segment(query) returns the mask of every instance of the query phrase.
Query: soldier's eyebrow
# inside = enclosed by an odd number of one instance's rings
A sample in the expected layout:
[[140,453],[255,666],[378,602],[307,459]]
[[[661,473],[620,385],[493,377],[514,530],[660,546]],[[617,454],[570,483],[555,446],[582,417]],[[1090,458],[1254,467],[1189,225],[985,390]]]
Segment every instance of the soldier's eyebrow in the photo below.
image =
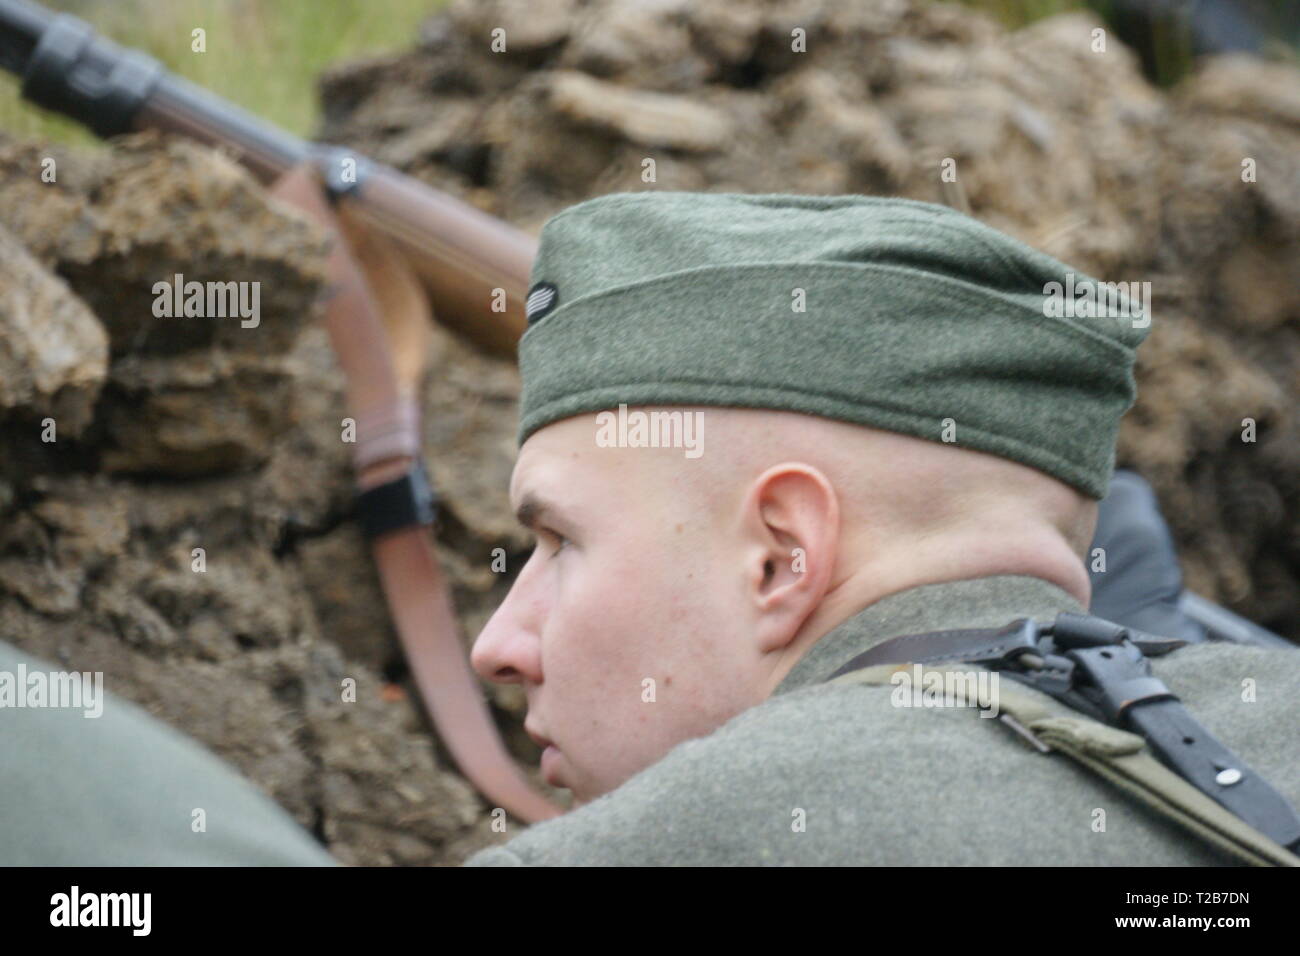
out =
[[520,525],[534,531],[541,519],[552,510],[550,505],[530,491],[525,494],[515,513],[516,518]]

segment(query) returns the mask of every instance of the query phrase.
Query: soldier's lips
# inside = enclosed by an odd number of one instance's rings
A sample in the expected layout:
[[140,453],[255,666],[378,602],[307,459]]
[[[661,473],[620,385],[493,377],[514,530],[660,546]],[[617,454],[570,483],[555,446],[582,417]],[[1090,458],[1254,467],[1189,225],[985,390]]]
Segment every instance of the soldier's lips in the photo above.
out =
[[540,771],[543,778],[549,785],[557,787],[565,786],[560,778],[557,764],[561,758],[560,750],[553,744],[549,744],[544,750],[540,762]]
[[561,756],[559,749],[549,739],[525,725],[524,729],[527,734],[543,751],[540,762],[540,771],[545,781],[552,786],[560,787],[565,786],[560,781],[556,764]]

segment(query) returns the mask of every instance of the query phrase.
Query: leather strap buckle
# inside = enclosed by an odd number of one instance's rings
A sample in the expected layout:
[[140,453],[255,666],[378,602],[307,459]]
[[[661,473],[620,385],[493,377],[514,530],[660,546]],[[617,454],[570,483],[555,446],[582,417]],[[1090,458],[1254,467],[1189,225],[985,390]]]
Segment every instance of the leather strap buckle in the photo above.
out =
[[1077,664],[1076,674],[1086,678],[1074,688],[1101,712],[1109,722],[1121,727],[1127,710],[1137,704],[1162,699],[1178,699],[1161,680],[1152,675],[1149,662],[1131,641],[1125,640],[1118,645],[1087,648],[1068,651],[1066,656]]
[[1060,697],[1073,692],[1076,684],[1076,664],[1071,659],[1043,650],[1036,653],[1028,653],[1020,655],[1015,662],[1019,669],[1008,668],[1002,672],[1008,676],[1053,697]]
[[418,457],[404,475],[360,492],[356,498],[357,515],[367,540],[372,540],[382,535],[415,525],[427,526],[433,524],[437,516],[437,498],[422,462]]

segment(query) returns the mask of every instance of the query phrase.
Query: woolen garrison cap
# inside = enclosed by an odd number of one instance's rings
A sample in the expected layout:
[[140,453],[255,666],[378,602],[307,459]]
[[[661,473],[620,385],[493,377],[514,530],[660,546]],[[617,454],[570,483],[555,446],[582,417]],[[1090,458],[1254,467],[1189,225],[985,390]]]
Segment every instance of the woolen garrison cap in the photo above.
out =
[[527,306],[529,326],[518,348],[523,385],[519,442],[556,420],[626,404],[731,406],[802,412],[973,448],[1035,467],[1098,499],[1105,496],[1114,465],[1119,420],[1136,399],[1133,362],[1150,320],[1093,316],[1091,310],[1045,309],[1049,289],[1097,285],[1070,267],[953,209],[909,200],[867,197],[642,192],[613,194],[580,203],[549,219],[542,231]]

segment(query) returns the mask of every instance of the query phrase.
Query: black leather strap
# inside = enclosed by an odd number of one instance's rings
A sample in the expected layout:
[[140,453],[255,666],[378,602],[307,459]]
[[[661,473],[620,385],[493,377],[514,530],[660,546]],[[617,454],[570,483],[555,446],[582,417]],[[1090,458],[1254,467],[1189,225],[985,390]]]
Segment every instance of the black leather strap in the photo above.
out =
[[1287,799],[1193,718],[1184,706],[1175,699],[1135,705],[1128,713],[1128,729],[1143,736],[1162,762],[1221,805],[1281,845],[1300,854],[1300,819]]
[[1146,654],[1162,655],[1188,642],[1152,636],[1096,617],[1061,613],[1050,627],[1040,630],[1034,620],[1021,617],[1002,628],[963,629],[899,636],[877,645],[840,667],[828,680],[859,669],[887,663],[965,663],[983,666],[1030,686],[1104,722],[1141,735],[1160,760],[1203,793],[1282,846],[1300,853],[1300,817],[1288,800],[1201,725],[1161,680],[1152,675]]
[[945,661],[957,661],[965,663],[998,663],[1008,659],[1017,652],[1037,652],[1038,630],[1029,619],[1019,619],[1002,628],[958,629],[899,636],[883,642],[856,656],[836,671],[828,680],[853,671],[885,663],[937,663]]

